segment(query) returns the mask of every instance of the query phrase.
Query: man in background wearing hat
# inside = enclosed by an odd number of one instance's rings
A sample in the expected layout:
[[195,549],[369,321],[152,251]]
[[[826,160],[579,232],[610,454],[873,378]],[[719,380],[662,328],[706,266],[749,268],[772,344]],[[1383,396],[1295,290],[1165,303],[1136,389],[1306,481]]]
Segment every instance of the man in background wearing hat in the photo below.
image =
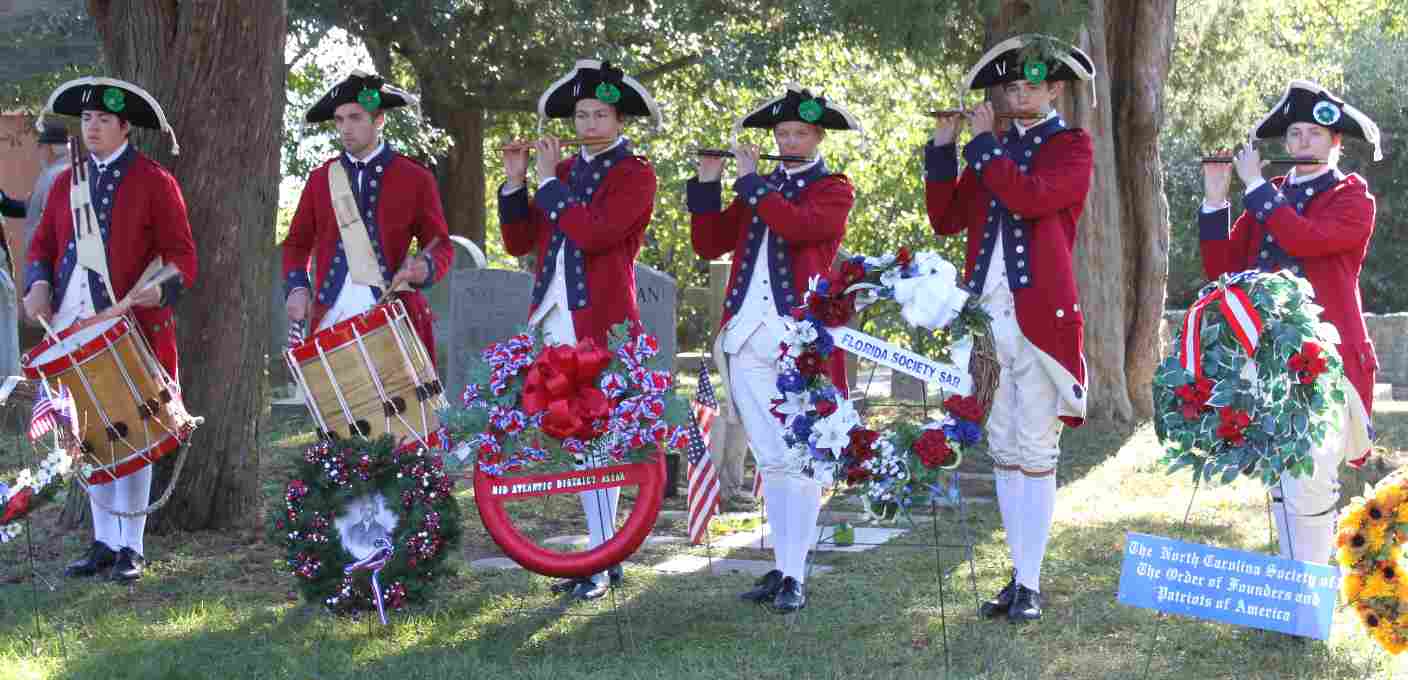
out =
[[[1273,516],[1278,530],[1281,557],[1321,563],[1330,562],[1339,493],[1339,463],[1345,459],[1358,466],[1368,457],[1372,428],[1369,423],[1377,359],[1364,322],[1358,277],[1375,227],[1375,201],[1362,175],[1342,173],[1337,166],[1344,136],[1361,139],[1373,146],[1375,160],[1381,159],[1379,128],[1367,116],[1312,81],[1292,80],[1281,99],[1253,130],[1254,139],[1281,139],[1291,157],[1308,159],[1284,176],[1264,180],[1260,153],[1251,144],[1238,151],[1232,164],[1204,164],[1205,195],[1199,220],[1200,243],[1205,274],[1209,279],[1249,269],[1268,271],[1287,270],[1310,281],[1323,320],[1335,325],[1341,342],[1337,345],[1345,376],[1353,389],[1345,390],[1347,402],[1334,430],[1310,454],[1315,464],[1312,477],[1283,476],[1278,489],[1272,489]],[[1233,169],[1245,185],[1242,214],[1232,223],[1228,192]]]
[[[119,80],[89,77],[63,84],[50,98],[48,108],[55,113],[80,116],[90,194],[99,232],[79,235],[74,228],[71,206],[72,168],[61,172],[50,192],[28,250],[24,306],[27,316],[45,321],[57,332],[99,314],[131,294],[137,326],[168,375],[179,383],[173,307],[183,291],[194,283],[197,269],[196,254],[183,196],[177,183],[167,170],[132,147],[128,140],[132,125],[171,131],[159,106],[142,88]],[[68,565],[66,575],[89,576],[111,567],[111,578],[128,581],[138,579],[143,572],[145,515],[121,517],[112,512],[138,513],[149,503],[152,469],[149,465],[114,481],[88,487],[96,537],[86,556]],[[87,238],[100,239],[106,258],[100,272],[80,262],[78,242]],[[159,258],[182,274],[158,285],[138,286],[140,276]]]
[[[606,62],[579,59],[573,70],[547,88],[537,103],[540,118],[572,118],[578,136],[595,140],[565,159],[558,138],[548,136],[535,142],[537,186],[531,201],[527,189],[528,149],[511,147],[504,151],[505,184],[499,190],[499,212],[504,248],[514,256],[535,255],[536,266],[529,324],[540,327],[548,344],[572,345],[591,338],[605,349],[611,328],[623,322],[640,329],[634,265],[652,215],[657,183],[654,169],[645,157],[633,154],[629,141],[622,135],[627,116],[649,116],[659,123],[660,111],[647,89]],[[620,488],[579,493],[589,530],[589,549],[603,544],[614,535]],[[608,584],[619,584],[623,576],[619,564],[607,572],[554,584],[554,592],[569,592],[577,599],[596,599],[606,594]],[[578,455],[579,470],[608,463],[588,451]]]
[[[292,324],[311,320],[310,334],[367,311],[389,290],[395,290],[433,362],[435,355],[432,312],[422,291],[442,279],[451,267],[454,255],[435,178],[428,168],[393,150],[382,137],[386,110],[416,102],[415,97],[374,75],[355,72],[327,92],[304,116],[308,123],[334,122],[343,151],[310,174],[282,245],[287,315]],[[338,226],[355,222],[345,239]],[[410,256],[411,240],[418,242],[420,253]],[[348,194],[349,201],[335,201],[342,192]],[[313,277],[309,275],[309,259],[313,260]]]
[[925,151],[927,208],[932,227],[938,236],[967,233],[966,280],[992,318],[992,332],[1000,368],[998,389],[990,409],[987,431],[1000,513],[1014,569],[1007,586],[980,608],[985,617],[1007,616],[1013,623],[1041,618],[1040,575],[1054,513],[1059,443],[1063,425],[1079,426],[1086,413],[1086,377],[1083,353],[1083,325],[1072,261],[1077,226],[1092,178],[1093,146],[1086,132],[1068,127],[1054,107],[1067,82],[1093,78],[1093,62],[1081,51],[1038,35],[1019,35],[999,43],[981,58],[965,79],[967,89],[998,88],[1009,110],[1022,115],[1005,128],[997,127],[991,102],[980,104],[971,115],[973,137],[962,150],[968,166],[959,176],[955,141],[962,117],[941,118]]
[[[855,191],[847,176],[829,171],[818,150],[828,130],[861,130],[860,124],[843,108],[789,82],[785,95],[768,101],[742,117],[735,127],[735,136],[742,127],[771,129],[780,153],[809,160],[785,161],[765,177],[758,173],[759,147],[735,144],[733,152],[737,165],[733,199],[725,210],[720,196],[723,158],[700,156],[697,177],[687,183],[687,206],[692,215],[691,241],[697,254],[707,260],[734,253],[716,348],[734,409],[743,424],[760,473],[774,547],[775,566],[742,599],[771,605],[781,613],[795,612],[806,605],[806,557],[817,539],[817,522],[824,488],[833,482],[831,469],[807,470],[784,439],[783,424],[771,411],[773,397],[777,394],[778,349],[793,308],[802,306],[810,277],[828,274],[845,233]],[[826,370],[843,399],[848,389],[842,352],[833,351]]]

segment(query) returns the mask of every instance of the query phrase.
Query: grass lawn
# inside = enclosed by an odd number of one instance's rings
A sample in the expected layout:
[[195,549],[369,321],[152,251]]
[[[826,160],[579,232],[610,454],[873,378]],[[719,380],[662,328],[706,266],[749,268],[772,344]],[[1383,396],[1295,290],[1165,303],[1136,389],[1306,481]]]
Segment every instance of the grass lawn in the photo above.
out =
[[[24,539],[0,549],[0,678],[338,678],[355,674],[389,678],[945,678],[945,637],[953,678],[1139,678],[1159,619],[1149,611],[1126,608],[1115,603],[1124,534],[1132,530],[1176,537],[1193,488],[1188,475],[1167,476],[1153,463],[1159,454],[1150,428],[1102,428],[1092,425],[1065,435],[1057,515],[1043,580],[1048,616],[1039,624],[1020,627],[977,620],[967,566],[956,550],[944,554],[947,627],[941,625],[934,550],[883,548],[860,554],[825,554],[817,560],[835,569],[810,581],[811,605],[798,616],[786,619],[735,599],[751,582],[746,576],[662,576],[640,566],[629,566],[615,616],[608,602],[565,606],[547,590],[551,580],[519,571],[469,572],[464,561],[496,553],[478,520],[467,488],[458,492],[465,509],[464,555],[433,603],[396,613],[387,628],[370,619],[335,618],[297,600],[276,548],[265,541],[263,528],[148,537],[149,571],[135,588],[91,580],[61,581],[55,591],[38,591],[38,631]],[[1180,618],[1165,619],[1150,675],[1161,678],[1384,678],[1403,666],[1372,646],[1348,611],[1339,612],[1330,643],[1293,644],[1253,631]],[[1254,482],[1240,481],[1230,486],[1199,490],[1185,539],[1254,551],[1270,548],[1265,494]],[[995,508],[981,505],[975,513],[977,588],[984,597],[1007,581],[1008,563]],[[33,524],[39,570],[52,578],[87,545],[87,534],[55,530],[56,506],[38,512]],[[270,500],[279,496],[293,456],[312,439],[293,422],[276,422],[265,455],[264,485]],[[575,498],[521,504],[522,523],[542,536],[582,531]],[[1390,402],[1375,419],[1391,460],[1408,456],[1408,402]],[[641,551],[631,561],[643,566],[693,548],[666,546]],[[1385,469],[1344,473],[1346,499]],[[0,454],[0,472],[10,475],[22,463],[12,442]],[[959,539],[952,514],[940,516],[942,540]],[[682,525],[665,522],[659,531],[682,536]],[[760,559],[767,553],[741,550],[730,556]],[[927,520],[913,538],[934,536]]]

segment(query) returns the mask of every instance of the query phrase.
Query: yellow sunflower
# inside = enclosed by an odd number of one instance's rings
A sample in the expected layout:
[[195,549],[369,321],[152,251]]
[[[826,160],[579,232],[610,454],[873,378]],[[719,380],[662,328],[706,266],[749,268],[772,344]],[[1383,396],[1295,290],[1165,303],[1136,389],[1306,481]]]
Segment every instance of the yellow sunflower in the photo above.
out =
[[1402,483],[1392,484],[1381,490],[1376,494],[1376,498],[1380,501],[1385,511],[1391,516],[1396,513],[1402,511],[1401,505],[1408,491]]
[[1365,584],[1365,578],[1363,574],[1357,573],[1348,573],[1342,581],[1341,592],[1346,603],[1355,603],[1359,601]]
[[1383,546],[1385,538],[1387,527],[1386,523],[1370,521],[1366,523],[1361,531],[1365,539],[1364,552],[1371,553],[1377,553]]
[[1364,506],[1357,503],[1346,508],[1339,524],[1342,530],[1351,530],[1356,529],[1364,523]]
[[1367,578],[1360,593],[1361,600],[1394,597],[1396,594],[1396,585],[1385,579],[1383,573],[1379,570],[1375,570]]
[[1398,523],[1408,523],[1408,503],[1402,503],[1397,506],[1395,520]]

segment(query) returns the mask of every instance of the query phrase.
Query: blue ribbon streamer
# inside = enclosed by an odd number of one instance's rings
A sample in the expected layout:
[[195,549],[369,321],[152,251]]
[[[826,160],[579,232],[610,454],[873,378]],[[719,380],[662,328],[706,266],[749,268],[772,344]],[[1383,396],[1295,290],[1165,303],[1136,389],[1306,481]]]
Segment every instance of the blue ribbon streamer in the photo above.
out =
[[390,541],[384,538],[378,538],[373,541],[374,552],[366,557],[344,567],[344,573],[349,574],[361,570],[368,570],[372,571],[370,579],[374,597],[381,623],[386,626],[387,620],[384,609],[383,595],[379,583],[379,573],[390,560],[394,553],[394,549]]

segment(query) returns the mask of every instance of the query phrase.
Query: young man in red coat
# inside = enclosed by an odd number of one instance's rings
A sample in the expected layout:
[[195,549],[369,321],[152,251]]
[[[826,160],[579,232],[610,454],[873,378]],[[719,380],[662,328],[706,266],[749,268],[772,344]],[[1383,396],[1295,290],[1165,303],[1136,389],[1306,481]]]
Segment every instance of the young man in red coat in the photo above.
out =
[[[687,204],[692,216],[691,238],[696,253],[707,260],[733,253],[721,331],[714,353],[722,357],[733,410],[742,421],[760,473],[775,547],[775,565],[743,599],[771,604],[782,613],[805,607],[806,557],[817,538],[817,522],[823,488],[832,482],[825,469],[812,476],[796,465],[783,436],[783,426],[770,409],[777,393],[779,347],[792,309],[802,305],[810,277],[828,273],[845,233],[855,191],[847,177],[829,171],[817,150],[828,130],[860,130],[860,124],[838,105],[789,83],[785,95],[768,101],[739,120],[734,132],[743,127],[771,129],[780,153],[811,160],[785,162],[765,177],[757,173],[760,150],[752,145],[734,145],[737,177],[733,184],[734,198],[725,210],[720,197],[723,158],[700,157],[698,175],[687,184]],[[844,394],[847,385],[842,352],[831,353],[830,379]]]
[[969,89],[998,88],[1010,111],[1025,115],[999,128],[990,102],[977,107],[971,117],[973,136],[962,152],[969,165],[959,177],[955,141],[961,118],[941,118],[926,152],[926,202],[931,225],[939,236],[967,232],[966,279],[993,320],[992,330],[1000,368],[999,385],[986,426],[999,507],[1014,568],[1011,581],[981,609],[985,616],[1007,615],[1011,621],[1037,620],[1041,617],[1040,574],[1054,512],[1059,441],[1063,425],[1079,426],[1086,413],[1086,377],[1083,353],[1083,324],[1072,261],[1077,226],[1092,176],[1092,144],[1086,132],[1068,127],[1053,107],[1068,82],[1093,78],[1092,60],[1075,47],[1061,47],[1053,54],[1036,54],[1037,44],[1054,44],[1040,36],[1020,35],[1002,42],[989,51],[967,75]]
[[[451,267],[454,255],[435,178],[426,167],[394,151],[382,138],[386,110],[416,102],[415,97],[374,75],[356,72],[329,90],[305,115],[307,123],[334,122],[344,151],[312,172],[303,191],[282,248],[287,314],[292,324],[310,320],[313,333],[371,309],[387,290],[406,284],[412,289],[396,293],[433,362],[435,355],[433,316],[422,290],[441,280]],[[332,166],[343,168],[364,232],[344,243],[333,201]],[[409,255],[413,238],[421,249],[415,257]],[[313,260],[313,277],[309,276],[309,259]]]
[[[174,381],[179,379],[173,307],[184,290],[194,284],[198,264],[181,188],[166,169],[131,147],[128,140],[132,125],[171,131],[159,106],[143,89],[120,80],[90,77],[64,83],[51,95],[49,108],[56,113],[81,116],[90,194],[106,256],[106,275],[80,264],[70,204],[74,170],[65,170],[55,181],[29,247],[24,308],[29,318],[45,320],[56,332],[99,314],[131,293],[135,308],[133,316],[160,364]],[[109,511],[134,512],[144,509],[149,501],[153,468],[146,466],[130,475],[88,488],[96,536],[86,556],[66,566],[67,576],[89,576],[111,567],[111,578],[128,581],[140,579],[145,562],[143,541],[146,516],[122,518]],[[141,274],[158,258],[180,270],[181,275],[159,286],[136,287]]]
[[[499,213],[504,244],[510,255],[535,255],[536,268],[529,324],[541,327],[549,344],[572,344],[592,338],[605,348],[610,328],[624,322],[639,327],[634,265],[653,211],[657,180],[648,159],[631,153],[630,143],[622,135],[627,116],[648,116],[660,121],[659,108],[643,86],[611,65],[595,60],[579,60],[572,71],[551,85],[541,96],[537,107],[541,118],[572,118],[578,136],[594,140],[564,160],[559,140],[550,136],[535,142],[537,186],[531,201],[526,186],[528,149],[505,150],[504,159],[507,181],[499,190]],[[613,537],[620,488],[579,493],[588,524],[590,549]],[[555,592],[569,592],[577,599],[596,599],[606,594],[608,583],[619,584],[623,576],[619,565],[588,578],[566,580],[554,586]],[[579,468],[593,467],[607,462],[579,456]]]
[[[1204,272],[1209,279],[1249,269],[1272,271],[1287,269],[1311,282],[1323,319],[1337,328],[1345,376],[1354,389],[1346,390],[1347,404],[1336,432],[1311,451],[1315,471],[1310,478],[1283,476],[1280,489],[1273,491],[1273,513],[1278,529],[1282,557],[1324,563],[1330,561],[1339,493],[1338,472],[1342,459],[1360,465],[1368,454],[1372,428],[1369,424],[1377,359],[1364,322],[1358,279],[1375,225],[1375,201],[1361,175],[1342,173],[1336,166],[1345,135],[1368,141],[1379,160],[1379,129],[1367,116],[1312,81],[1292,80],[1277,106],[1254,127],[1254,139],[1282,139],[1290,156],[1311,161],[1294,167],[1286,176],[1264,180],[1260,153],[1250,145],[1238,152],[1232,164],[1204,164],[1205,194],[1199,225]],[[1234,168],[1246,187],[1241,216],[1232,224],[1228,191]]]

